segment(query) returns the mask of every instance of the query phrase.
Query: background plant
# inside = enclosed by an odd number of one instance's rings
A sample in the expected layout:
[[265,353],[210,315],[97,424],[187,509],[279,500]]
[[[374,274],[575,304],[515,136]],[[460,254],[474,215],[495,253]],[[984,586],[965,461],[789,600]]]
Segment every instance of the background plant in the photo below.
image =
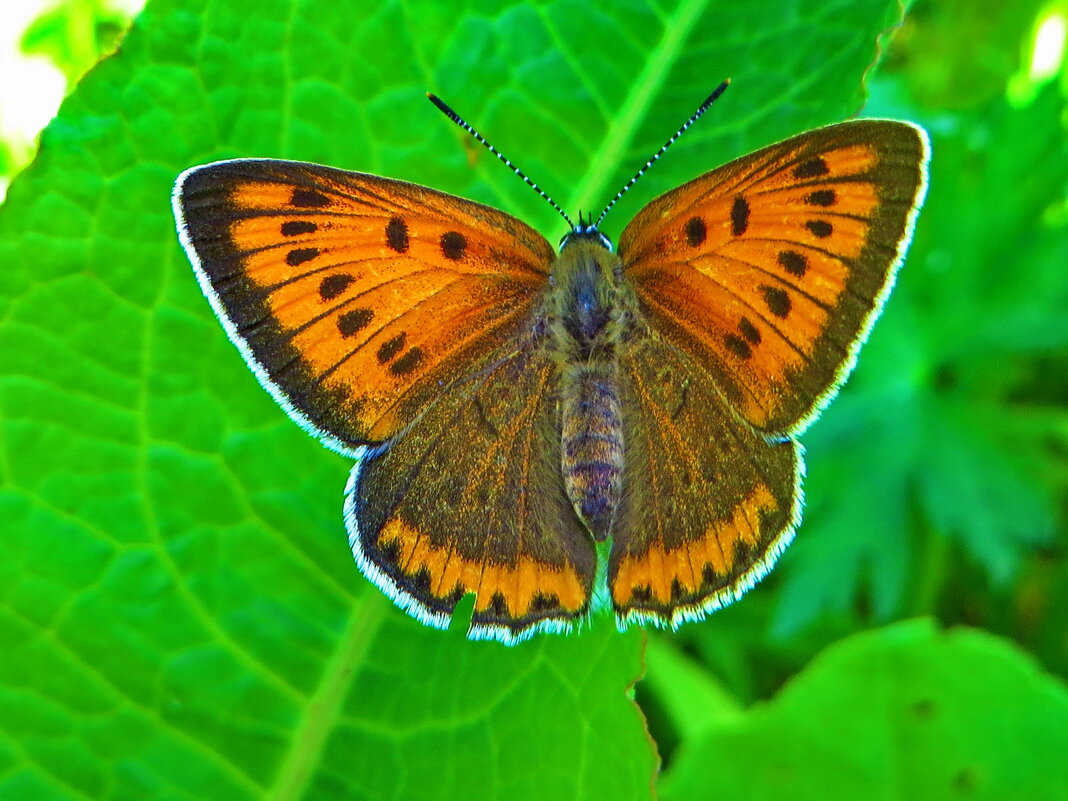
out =
[[[906,13],[896,1],[638,4],[365,2],[151,0],[115,54],[85,76],[43,136],[37,160],[10,186],[0,230],[0,798],[652,798],[802,798],[1055,798],[1068,783],[1062,752],[1068,733],[1068,588],[1064,516],[1068,467],[1068,236],[1065,74],[1031,70],[1036,30],[1066,13],[1062,3],[919,2]],[[843,394],[804,438],[809,454],[806,521],[777,570],[740,603],[676,634],[616,633],[606,617],[576,638],[543,637],[510,650],[427,629],[403,616],[357,573],[346,548],[339,508],[348,464],[303,435],[260,389],[218,327],[175,240],[168,195],[176,173],[192,164],[242,154],[307,159],[416,181],[494,204],[557,236],[560,223],[536,196],[438,116],[422,95],[431,89],[458,107],[569,210],[598,207],[724,76],[733,88],[612,213],[610,236],[650,197],[727,159],[790,134],[857,113],[908,118],[928,126],[934,145],[931,192],[897,288]],[[27,38],[79,75],[101,42],[43,46],[66,18],[57,11]]]

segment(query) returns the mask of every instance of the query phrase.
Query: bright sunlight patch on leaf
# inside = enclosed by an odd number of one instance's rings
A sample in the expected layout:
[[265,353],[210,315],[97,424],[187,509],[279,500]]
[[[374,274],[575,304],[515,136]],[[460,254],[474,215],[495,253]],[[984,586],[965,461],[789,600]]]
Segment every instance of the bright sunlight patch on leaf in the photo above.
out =
[[[23,55],[18,46],[23,32],[36,16],[44,10],[46,1],[37,2],[9,3],[0,5],[0,139],[9,145],[15,163],[27,162],[33,149],[36,135],[55,114],[64,95],[66,83],[62,72],[44,57]],[[0,201],[4,197],[9,179],[0,169]]]
[[[144,0],[75,0],[60,8],[57,0],[23,0],[0,3],[0,203],[4,199],[11,177],[32,159],[36,146],[37,135],[56,114],[65,95],[72,89],[76,79],[97,57],[93,41],[99,14],[109,14],[129,20],[144,6]],[[88,61],[69,79],[53,57],[41,52],[27,52],[25,36],[47,14],[63,20],[58,28],[70,48],[88,53]]]
[[1063,61],[1066,39],[1068,32],[1068,19],[1063,11],[1057,10],[1050,12],[1041,19],[1037,26],[1033,44],[1029,74],[1032,81],[1041,81],[1053,76],[1058,72]]

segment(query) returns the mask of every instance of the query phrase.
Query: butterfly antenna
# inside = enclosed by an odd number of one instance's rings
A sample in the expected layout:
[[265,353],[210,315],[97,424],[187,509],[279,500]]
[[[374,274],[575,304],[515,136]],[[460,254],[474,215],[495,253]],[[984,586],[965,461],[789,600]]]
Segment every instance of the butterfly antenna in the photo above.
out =
[[635,182],[641,177],[686,130],[698,120],[729,86],[730,78],[722,82],[706,99],[684,124],[656,152],[619,191],[601,213],[593,227],[598,228],[605,217],[616,203]]
[[558,212],[572,229],[576,228],[571,219],[553,199],[535,183],[517,166],[508,159],[443,101],[432,93],[426,93],[429,100],[450,119],[472,136],[508,167]]

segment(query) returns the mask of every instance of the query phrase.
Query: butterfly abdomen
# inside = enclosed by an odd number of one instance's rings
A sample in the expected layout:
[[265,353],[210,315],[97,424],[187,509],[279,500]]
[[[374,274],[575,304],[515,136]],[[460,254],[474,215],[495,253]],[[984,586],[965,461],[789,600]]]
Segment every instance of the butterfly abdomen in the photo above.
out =
[[553,267],[554,289],[551,306],[553,336],[559,361],[562,469],[566,491],[575,511],[597,542],[608,538],[621,497],[624,448],[616,348],[625,334],[628,307],[618,276],[619,258],[604,245],[599,235],[575,236],[566,243]]
[[609,534],[620,498],[624,455],[620,398],[614,364],[606,362],[572,365],[563,371],[561,402],[562,424],[562,467],[566,491],[578,516],[586,525],[597,541],[604,541]]

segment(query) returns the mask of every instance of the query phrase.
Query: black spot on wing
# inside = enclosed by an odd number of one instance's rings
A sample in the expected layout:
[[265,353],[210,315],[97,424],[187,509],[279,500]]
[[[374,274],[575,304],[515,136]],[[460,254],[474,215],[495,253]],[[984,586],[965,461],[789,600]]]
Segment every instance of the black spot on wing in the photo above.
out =
[[739,195],[734,200],[731,213],[732,232],[734,236],[739,236],[747,230],[750,211],[749,205],[743,196]]
[[793,171],[793,175],[799,179],[804,179],[817,177],[829,174],[829,169],[825,160],[821,157],[812,157],[799,164]]
[[296,207],[309,208],[322,208],[330,205],[330,199],[325,195],[315,190],[304,188],[295,188],[291,200],[291,205]]
[[418,597],[433,597],[432,586],[433,578],[428,567],[422,567],[417,573],[409,577]]
[[555,593],[544,594],[538,591],[534,596],[531,602],[530,611],[532,613],[547,612],[556,610],[560,605],[560,600]]
[[765,285],[761,285],[761,290],[766,304],[770,312],[777,317],[784,318],[788,316],[792,305],[788,295],[782,288]]
[[319,289],[322,301],[327,301],[335,298],[344,293],[347,288],[353,283],[355,279],[351,274],[343,273],[330,275],[326,277],[321,281]]
[[823,220],[810,220],[805,222],[805,226],[816,238],[828,238],[833,232],[833,228],[831,224]]
[[309,221],[301,221],[291,220],[284,222],[281,226],[281,234],[288,237],[306,234],[310,234],[316,232],[318,226],[314,223]]
[[836,201],[836,195],[834,190],[828,189],[814,191],[805,197],[805,204],[826,207],[833,205]]
[[403,219],[395,215],[388,221],[385,231],[387,246],[392,250],[398,253],[403,253],[407,251],[409,246],[409,238],[407,225]]
[[756,345],[761,342],[761,336],[759,330],[753,325],[751,321],[744,317],[742,317],[739,323],[739,330],[744,338],[749,344]]
[[728,349],[730,351],[739,358],[748,359],[752,357],[752,351],[748,343],[743,339],[733,334],[729,334],[724,337],[724,343]]
[[803,276],[806,272],[808,268],[808,263],[805,256],[794,251],[783,251],[778,254],[778,262],[789,274],[799,277]]
[[423,360],[423,352],[419,347],[414,347],[390,365],[390,372],[397,375],[401,375],[409,373],[418,368]]
[[288,252],[286,258],[286,263],[290,266],[298,266],[318,256],[321,251],[317,248],[297,248]]
[[687,241],[691,246],[696,247],[700,245],[705,241],[707,233],[707,228],[705,223],[702,218],[695,216],[688,220],[685,226],[685,233]]
[[384,364],[391,360],[404,346],[406,339],[406,334],[403,332],[384,342],[379,348],[376,355],[379,363]]
[[638,604],[649,604],[652,600],[652,591],[650,585],[641,585],[632,588],[631,596],[634,602]]
[[506,598],[501,592],[495,592],[490,599],[489,608],[497,618],[504,618],[509,612]]
[[365,327],[371,320],[374,316],[372,310],[364,308],[360,308],[345,312],[338,318],[337,323],[338,331],[342,336],[347,338],[353,336]]
[[454,231],[449,231],[442,234],[440,241],[441,252],[445,258],[455,261],[462,259],[465,254],[467,246],[467,240],[461,233]]

